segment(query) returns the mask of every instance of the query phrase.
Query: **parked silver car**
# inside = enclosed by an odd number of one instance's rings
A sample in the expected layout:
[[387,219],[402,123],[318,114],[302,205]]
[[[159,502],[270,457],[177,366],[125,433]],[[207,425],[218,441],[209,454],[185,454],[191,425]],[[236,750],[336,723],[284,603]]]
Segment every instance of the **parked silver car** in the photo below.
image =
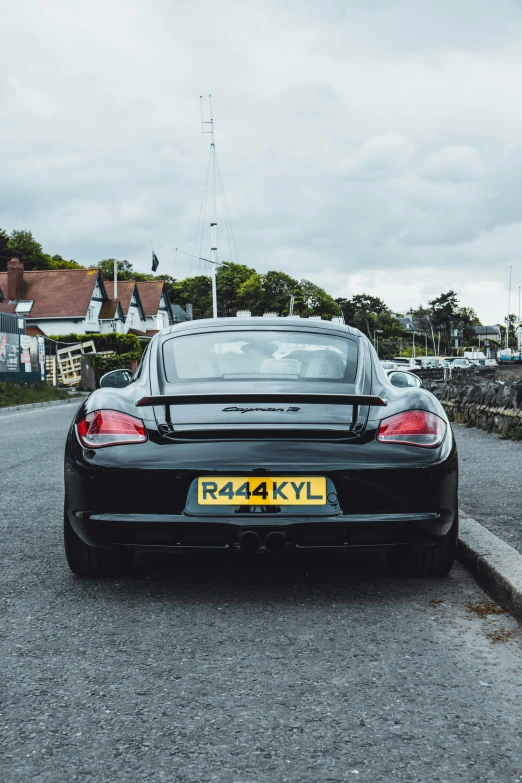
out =
[[450,357],[444,360],[443,365],[446,368],[450,368],[454,369],[456,368],[463,369],[467,369],[473,366],[470,360],[466,358],[457,358],[459,357],[452,358]]

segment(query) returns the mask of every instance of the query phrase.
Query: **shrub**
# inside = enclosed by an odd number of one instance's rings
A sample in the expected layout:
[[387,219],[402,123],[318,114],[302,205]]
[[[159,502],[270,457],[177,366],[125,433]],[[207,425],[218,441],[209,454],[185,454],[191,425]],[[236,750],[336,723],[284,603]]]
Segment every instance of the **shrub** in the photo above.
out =
[[[51,339],[55,340],[61,343],[83,343],[91,340],[94,342],[97,352],[108,351],[113,351],[119,355],[126,354],[131,352],[137,353],[140,358],[145,346],[135,334],[122,334],[113,333],[109,334],[84,334],[50,335]],[[58,348],[65,347],[64,345],[57,345]]]
[[109,356],[87,355],[88,362],[94,369],[97,385],[99,385],[100,378],[106,373],[112,370],[124,368],[131,369],[131,365],[133,361],[140,361],[141,357],[141,352],[133,351]]

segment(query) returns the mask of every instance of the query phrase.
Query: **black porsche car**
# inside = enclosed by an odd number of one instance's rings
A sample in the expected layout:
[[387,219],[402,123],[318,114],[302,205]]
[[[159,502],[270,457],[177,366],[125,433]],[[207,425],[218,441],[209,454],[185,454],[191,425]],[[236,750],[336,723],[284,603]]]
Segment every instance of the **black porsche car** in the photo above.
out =
[[444,409],[431,393],[415,386],[394,386],[387,377],[369,340],[361,332],[345,325],[302,318],[262,317],[212,319],[187,322],[164,329],[152,339],[135,375],[120,369],[104,376],[100,387],[79,408],[68,434],[65,456],[64,548],[70,568],[79,576],[109,576],[123,573],[137,548],[166,548],[180,553],[218,551],[285,556],[294,553],[386,550],[396,574],[443,576],[453,565],[458,534],[457,450]]

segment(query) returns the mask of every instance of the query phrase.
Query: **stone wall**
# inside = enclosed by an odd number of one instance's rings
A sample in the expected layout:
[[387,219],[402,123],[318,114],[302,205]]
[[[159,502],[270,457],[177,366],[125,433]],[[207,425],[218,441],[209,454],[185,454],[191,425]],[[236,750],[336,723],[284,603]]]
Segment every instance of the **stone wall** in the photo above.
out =
[[511,439],[522,440],[522,380],[512,383],[497,378],[493,380],[484,376],[484,370],[474,373],[465,371],[457,376],[454,372],[451,380],[445,381],[430,379],[423,379],[423,387],[429,390],[441,401],[451,421],[475,426]]
[[[474,370],[462,368],[456,368],[451,370],[451,378],[460,379],[467,379],[478,374],[482,378],[486,378],[492,380],[497,377],[498,368],[494,367],[489,367],[485,368],[478,368]],[[441,381],[450,376],[450,369],[435,369],[419,368],[411,371],[420,377],[424,381]]]

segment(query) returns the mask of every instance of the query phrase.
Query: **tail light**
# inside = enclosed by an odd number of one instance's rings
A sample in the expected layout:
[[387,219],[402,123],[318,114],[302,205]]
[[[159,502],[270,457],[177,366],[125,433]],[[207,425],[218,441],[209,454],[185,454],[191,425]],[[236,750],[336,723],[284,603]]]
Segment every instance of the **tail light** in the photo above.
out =
[[81,443],[87,448],[98,448],[112,445],[138,443],[146,442],[148,438],[143,422],[139,419],[124,413],[110,410],[98,410],[89,414],[78,422],[77,429]]
[[443,419],[432,413],[418,410],[414,410],[397,414],[381,421],[377,436],[378,441],[384,443],[393,443],[416,446],[426,448],[434,448],[441,444],[446,432],[446,424]]

